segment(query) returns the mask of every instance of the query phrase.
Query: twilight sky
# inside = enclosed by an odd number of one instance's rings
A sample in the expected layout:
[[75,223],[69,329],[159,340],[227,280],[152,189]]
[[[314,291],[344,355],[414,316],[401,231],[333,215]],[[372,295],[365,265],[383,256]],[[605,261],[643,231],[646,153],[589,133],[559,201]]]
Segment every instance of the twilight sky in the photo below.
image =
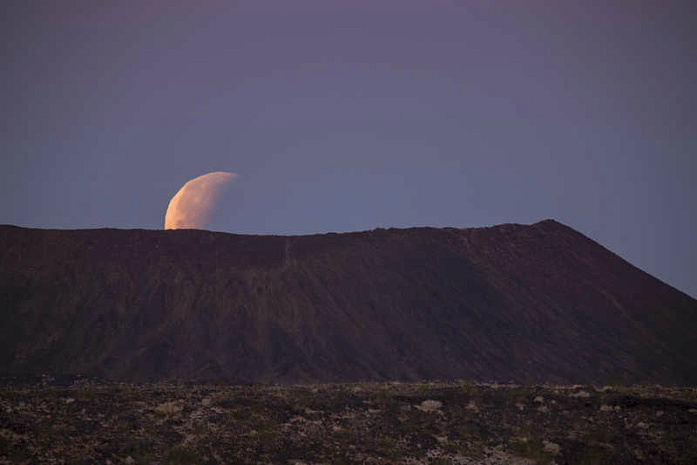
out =
[[43,228],[162,228],[167,203],[186,181],[210,171],[232,171],[240,176],[218,210],[210,229],[237,233],[284,234],[355,231],[383,227],[436,226],[471,227],[554,218],[582,232],[634,264],[692,296],[697,296],[697,38],[692,22],[697,15],[697,3],[689,1],[411,1],[184,1],[4,0],[0,17],[1,68],[0,105],[0,223]]

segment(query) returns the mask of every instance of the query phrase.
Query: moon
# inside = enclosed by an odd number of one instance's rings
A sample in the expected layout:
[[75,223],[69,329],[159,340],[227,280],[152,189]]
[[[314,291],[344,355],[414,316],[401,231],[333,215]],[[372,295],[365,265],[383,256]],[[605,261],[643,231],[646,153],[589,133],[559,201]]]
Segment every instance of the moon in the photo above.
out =
[[164,229],[205,229],[222,194],[231,183],[239,176],[235,173],[227,172],[211,172],[192,179],[183,185],[170,201],[165,216]]

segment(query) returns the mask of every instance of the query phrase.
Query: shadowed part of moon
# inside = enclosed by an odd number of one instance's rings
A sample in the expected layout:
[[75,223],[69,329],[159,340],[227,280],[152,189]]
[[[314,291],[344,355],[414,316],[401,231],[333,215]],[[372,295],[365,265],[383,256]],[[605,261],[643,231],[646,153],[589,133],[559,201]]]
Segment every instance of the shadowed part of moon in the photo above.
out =
[[239,175],[228,172],[211,172],[188,181],[174,196],[169,203],[165,216],[164,229],[203,229],[207,226],[216,205],[225,189]]

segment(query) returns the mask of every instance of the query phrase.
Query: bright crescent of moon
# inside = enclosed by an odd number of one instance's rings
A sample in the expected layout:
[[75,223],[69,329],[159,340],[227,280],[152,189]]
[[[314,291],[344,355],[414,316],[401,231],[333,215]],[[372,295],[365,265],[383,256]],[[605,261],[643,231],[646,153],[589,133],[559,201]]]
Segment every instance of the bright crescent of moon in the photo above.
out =
[[226,186],[238,177],[236,173],[224,172],[211,172],[188,181],[172,198],[169,203],[165,216],[164,229],[204,229],[207,225],[218,201]]

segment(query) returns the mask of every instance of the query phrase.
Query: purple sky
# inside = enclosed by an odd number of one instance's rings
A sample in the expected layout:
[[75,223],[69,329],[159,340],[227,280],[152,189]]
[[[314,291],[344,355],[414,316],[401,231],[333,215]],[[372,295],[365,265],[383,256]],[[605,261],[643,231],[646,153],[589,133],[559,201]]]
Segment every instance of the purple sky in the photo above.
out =
[[471,227],[554,218],[576,228],[634,264],[687,293],[697,297],[697,107],[696,2],[652,1],[418,1],[283,1],[195,2],[167,0],[146,2],[9,0],[2,1],[0,114],[2,193],[0,200],[0,223],[46,228],[162,228],[167,202],[187,180],[210,171],[235,171],[241,177],[220,208],[211,229],[239,233],[284,234],[355,231],[378,227],[440,226]]

